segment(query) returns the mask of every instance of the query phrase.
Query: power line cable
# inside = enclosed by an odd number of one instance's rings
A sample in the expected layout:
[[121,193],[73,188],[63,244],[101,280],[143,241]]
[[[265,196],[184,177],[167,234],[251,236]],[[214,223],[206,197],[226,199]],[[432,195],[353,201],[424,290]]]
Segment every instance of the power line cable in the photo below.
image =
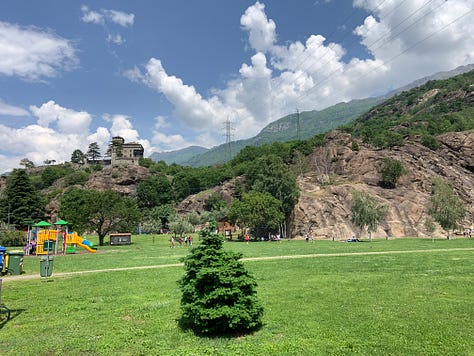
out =
[[[390,63],[408,51],[424,42],[425,41],[439,33],[456,22],[473,12],[474,12],[474,9],[472,9],[465,13],[436,31],[433,32],[427,36],[408,47],[404,50],[383,63],[375,67],[374,70],[378,69],[387,64]],[[329,79],[337,70],[334,70],[326,77],[320,81],[311,88],[296,99],[296,102],[298,102],[305,97],[308,96],[310,91],[314,90],[318,86]],[[363,74],[356,78],[356,79],[361,78]]]
[[[320,60],[325,58],[336,45],[335,41],[336,40],[332,41],[328,37],[328,41],[331,41],[330,44],[325,48],[329,49],[325,51],[323,55],[318,58],[313,58],[313,64],[309,67],[304,69],[306,72],[314,66],[316,62]],[[383,1],[368,13],[368,15],[363,16],[373,15],[375,11],[383,5],[387,0],[383,0]],[[343,38],[338,42],[343,44],[347,37],[349,37],[352,33],[352,31],[347,31]],[[301,72],[293,79],[294,83],[298,79],[303,75],[303,68],[301,68]],[[387,15],[382,18],[384,18],[393,12],[397,8],[401,5],[399,5],[392,9]],[[312,57],[310,52],[302,63],[303,63],[307,60]],[[337,32],[337,28],[328,36],[330,37]],[[351,18],[356,11],[355,8],[351,15],[347,19]],[[322,44],[317,47],[317,49],[325,46]],[[405,2],[407,0],[402,0],[401,4]],[[345,19],[343,26],[345,27],[346,23]],[[294,69],[293,72],[297,72]],[[353,42],[355,41],[350,41]]]
[[[306,72],[314,66],[314,63],[307,68],[302,68],[302,65],[309,59],[313,57],[311,52],[308,51],[307,55],[292,69],[292,72],[298,73],[296,77],[292,79],[293,83],[296,83],[298,79],[302,77],[304,74]],[[313,59],[314,61],[319,60],[325,58],[336,45],[336,42],[331,42],[324,53],[319,58]],[[354,8],[350,14],[343,20],[343,24],[341,25],[344,29],[348,27],[348,22],[355,14],[358,11]],[[380,7],[389,0],[382,0],[379,4],[369,11],[368,15],[364,13],[364,17],[369,15],[373,15],[376,10],[380,8]],[[247,107],[256,102],[260,98],[256,97],[245,105],[244,103],[242,107],[248,111]],[[271,81],[270,85],[272,86],[271,90],[275,91],[278,90],[279,85],[281,90],[281,84],[277,83],[275,88],[273,86]],[[353,32],[347,31],[345,35],[341,40],[342,44],[346,38]],[[338,32],[337,28],[327,37],[331,37]],[[321,44],[315,49],[318,49],[325,46]],[[399,5],[397,5],[389,14],[395,10]],[[402,3],[406,1],[407,0],[403,0]],[[304,49],[307,49],[306,45]]]
[[[434,0],[429,0],[429,1],[413,12],[398,24],[394,27],[398,26],[416,13],[420,11],[424,6],[432,2]],[[399,6],[400,8],[400,4],[394,8],[388,13],[384,16],[380,18],[380,21],[385,18],[392,14]],[[346,46],[351,44],[355,42],[356,40],[354,37]],[[378,40],[374,41],[374,43],[384,38],[384,36],[380,36]],[[371,46],[369,45],[365,47],[367,48],[373,52],[375,51],[369,47]],[[326,61],[326,62],[321,65],[323,66],[329,63],[329,61]],[[398,35],[404,32],[405,31],[402,31],[397,34]],[[401,2],[401,4],[405,2],[405,0]],[[326,55],[320,58],[320,59],[324,58]],[[429,14],[430,13],[423,15],[425,16]],[[326,54],[330,52],[328,51],[327,50]],[[332,72],[331,73],[331,74],[335,72],[336,70]],[[434,11],[433,9],[431,12]],[[385,45],[387,42],[386,40]],[[393,36],[392,39],[394,38]]]
[[[387,44],[387,43],[414,26],[422,20],[428,15],[430,14],[445,4],[447,2],[441,2],[439,6],[433,8],[429,11],[399,32],[392,35],[385,39],[383,43],[379,46],[372,48],[372,45],[376,43],[385,38],[386,37],[381,37],[368,46],[371,50],[373,52],[381,48]],[[396,29],[400,25],[405,22],[416,14],[421,8],[420,9],[413,13],[398,24],[391,30]],[[426,3],[426,4],[421,7],[423,7],[435,0],[431,0]]]

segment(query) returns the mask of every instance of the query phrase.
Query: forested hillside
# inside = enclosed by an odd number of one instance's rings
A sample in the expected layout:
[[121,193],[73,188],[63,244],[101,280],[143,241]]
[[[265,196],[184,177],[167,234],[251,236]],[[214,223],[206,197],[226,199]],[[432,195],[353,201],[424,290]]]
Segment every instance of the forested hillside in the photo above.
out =
[[445,132],[456,132],[474,129],[474,70],[465,74],[444,80],[436,81],[431,81],[421,86],[400,94],[375,107],[344,128],[345,131],[363,139],[365,143],[370,143],[378,147],[389,147],[401,144],[407,135],[421,135],[426,145],[436,148],[435,136]]

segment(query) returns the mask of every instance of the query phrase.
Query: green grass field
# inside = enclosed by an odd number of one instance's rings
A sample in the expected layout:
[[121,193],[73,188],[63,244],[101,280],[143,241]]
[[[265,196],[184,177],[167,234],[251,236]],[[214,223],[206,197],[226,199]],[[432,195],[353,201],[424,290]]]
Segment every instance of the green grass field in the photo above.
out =
[[[180,260],[189,251],[186,247],[170,249],[166,236],[133,236],[131,246],[104,246],[95,254],[84,253],[64,256],[54,256],[53,276],[46,281],[39,276],[40,257],[25,255],[23,280],[8,276],[3,277],[2,302],[12,310],[12,319],[0,321],[0,354],[71,355],[83,354],[118,355],[428,355],[474,355],[474,289],[473,272],[474,240],[458,239],[454,240],[402,239],[355,243],[324,241],[307,242],[302,241],[254,242],[247,245],[240,242],[225,242],[225,249],[243,252],[246,266],[256,278],[258,294],[265,307],[264,326],[254,334],[231,338],[203,338],[178,328],[181,294],[176,282],[185,273]],[[83,274],[60,275],[65,272],[96,271]],[[142,269],[123,269],[150,266]]]

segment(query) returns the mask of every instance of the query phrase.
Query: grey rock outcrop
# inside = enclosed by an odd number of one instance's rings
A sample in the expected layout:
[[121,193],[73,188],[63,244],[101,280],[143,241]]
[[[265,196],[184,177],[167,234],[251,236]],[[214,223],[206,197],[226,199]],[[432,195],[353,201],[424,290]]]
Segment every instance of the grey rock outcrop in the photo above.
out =
[[[473,171],[474,161],[474,131],[444,134],[438,137],[441,146],[438,151],[433,151],[421,144],[420,138],[414,137],[407,138],[404,146],[386,150],[373,149],[354,139],[349,135],[338,131],[333,131],[327,135],[327,141],[324,146],[316,148],[310,157],[311,171],[297,179],[302,193],[294,210],[290,230],[292,237],[302,237],[310,229],[316,238],[327,239],[345,239],[361,234],[358,228],[351,223],[351,191],[356,190],[365,191],[376,197],[389,208],[374,237],[426,237],[431,236],[424,226],[430,206],[431,183],[434,177],[439,176],[450,183],[459,197],[466,203],[468,212],[463,225],[470,226],[474,220],[474,176]],[[379,170],[385,157],[396,159],[402,162],[407,172],[399,178],[396,189],[385,189],[379,186]],[[435,235],[441,237],[443,233],[438,225]]]

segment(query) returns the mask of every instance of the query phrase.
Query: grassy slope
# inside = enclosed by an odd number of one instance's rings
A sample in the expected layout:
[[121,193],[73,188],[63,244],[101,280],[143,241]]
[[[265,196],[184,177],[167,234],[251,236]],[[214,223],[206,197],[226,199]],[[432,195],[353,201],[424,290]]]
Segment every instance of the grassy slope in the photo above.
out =
[[[0,326],[0,354],[17,354],[20,349],[23,354],[99,354],[222,355],[299,355],[330,354],[439,355],[466,355],[474,353],[474,342],[470,336],[474,318],[474,308],[472,274],[473,240],[446,240],[404,239],[391,241],[377,240],[372,243],[358,243],[286,241],[280,243],[226,243],[224,248],[243,252],[246,257],[396,251],[437,250],[433,252],[390,253],[375,255],[351,255],[255,261],[246,261],[246,266],[257,279],[259,296],[265,304],[264,328],[254,334],[235,338],[200,338],[178,328],[180,292],[176,283],[183,273],[183,267],[176,267],[100,273],[58,278],[53,276],[47,284],[39,278],[27,281],[14,281],[4,277],[3,302],[13,310],[13,318]],[[101,247],[102,253],[55,257],[54,272],[175,263],[186,254],[187,248],[170,249],[165,238],[134,237],[132,246]],[[39,257],[26,257],[25,272],[36,274],[39,269]],[[452,248],[472,248],[468,250],[447,251]]]
[[474,70],[469,72],[449,79],[429,82],[421,86],[402,93],[373,108],[350,124],[345,127],[356,136],[375,136],[379,134],[384,135],[388,129],[405,134],[426,134],[437,135],[445,132],[470,130],[474,128],[474,97],[472,89],[474,84]]

